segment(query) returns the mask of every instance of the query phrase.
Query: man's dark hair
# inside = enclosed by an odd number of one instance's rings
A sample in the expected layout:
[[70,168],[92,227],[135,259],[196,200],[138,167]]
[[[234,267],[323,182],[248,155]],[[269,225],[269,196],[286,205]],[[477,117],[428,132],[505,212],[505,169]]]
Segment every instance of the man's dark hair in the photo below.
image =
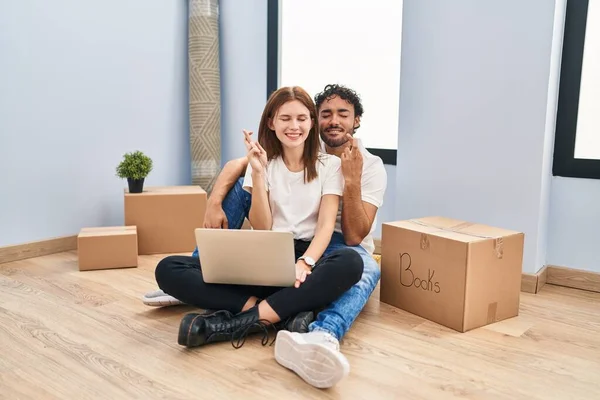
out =
[[335,84],[328,84],[321,93],[318,93],[314,98],[316,104],[317,112],[319,109],[323,102],[337,96],[346,101],[354,105],[354,109],[355,117],[361,117],[363,113],[363,107],[359,95],[353,90],[347,87],[341,85]]

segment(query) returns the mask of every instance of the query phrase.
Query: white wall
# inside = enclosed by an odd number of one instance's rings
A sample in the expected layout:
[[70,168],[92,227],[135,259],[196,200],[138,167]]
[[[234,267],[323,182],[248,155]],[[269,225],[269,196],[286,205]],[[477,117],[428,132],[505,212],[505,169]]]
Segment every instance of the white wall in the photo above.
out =
[[187,109],[187,2],[155,0],[110,0],[93,3],[77,0],[21,0],[0,2],[0,224],[0,246],[77,234],[81,227],[123,224],[123,189],[127,184],[115,176],[115,168],[125,152],[140,149],[153,158],[155,168],[147,180],[148,185],[187,184],[191,182]]
[[[598,226],[600,226],[600,180],[553,177],[550,198],[550,214],[548,228],[547,264],[596,272],[600,272],[600,254],[597,250],[599,241]],[[582,102],[580,106],[581,119],[585,120],[584,128],[589,128],[591,123],[598,120],[598,113],[591,110],[597,104],[592,104],[590,90],[594,89],[588,83],[587,90],[582,90]],[[600,136],[596,135],[596,139],[584,130],[587,153],[581,148],[575,150],[576,157],[593,157],[599,147],[594,145]],[[600,52],[596,49],[594,56],[584,62],[584,69],[589,75],[596,73],[591,79],[598,79],[597,70],[589,62],[598,62]],[[588,23],[586,36],[594,40],[597,44],[599,38],[598,29],[596,25]],[[598,2],[590,2],[591,15],[598,19],[600,9]],[[586,54],[595,49],[586,47]],[[578,130],[577,135],[579,140],[582,131]]]
[[532,272],[536,272],[547,264],[548,240],[550,225],[550,210],[552,179],[552,167],[558,103],[562,54],[566,8],[566,0],[556,0],[555,3],[551,57],[550,60],[550,73],[548,89],[548,97],[546,107],[546,122],[543,149],[541,185],[540,218],[538,226],[539,238],[537,244],[537,258],[536,267]]
[[600,224],[600,180],[565,178],[555,177],[552,181],[549,232],[547,259],[547,264],[591,271],[600,272],[600,253],[598,249],[600,242],[599,228]]
[[257,134],[261,115],[266,102],[267,82],[267,0],[220,0],[220,31],[222,110],[222,165],[231,159],[241,157],[246,154],[243,142],[242,129],[251,130]]
[[554,4],[549,0],[488,2],[477,0],[439,1],[406,1],[404,11],[400,95],[399,143],[396,197],[396,218],[401,219],[431,215],[441,215],[518,230],[526,234],[526,243],[523,272],[535,272],[545,264],[545,237],[539,233],[548,220],[543,205],[547,202],[548,186],[543,184],[542,177],[550,172],[544,160],[549,156],[543,145],[548,142],[546,126],[547,106],[551,69],[554,11]]

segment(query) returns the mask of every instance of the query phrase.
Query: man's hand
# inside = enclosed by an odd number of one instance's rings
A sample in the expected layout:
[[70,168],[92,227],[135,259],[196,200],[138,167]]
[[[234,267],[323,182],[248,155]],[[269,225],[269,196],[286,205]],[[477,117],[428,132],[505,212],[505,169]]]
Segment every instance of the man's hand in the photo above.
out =
[[306,277],[312,273],[311,269],[303,260],[299,260],[296,264],[296,280],[294,286],[296,288],[298,288],[306,279]]
[[345,149],[341,156],[341,167],[343,176],[346,183],[351,182],[360,182],[363,169],[363,158],[356,139],[349,134],[347,136],[352,145]]
[[208,204],[207,207],[204,218],[204,228],[222,229],[228,229],[228,221],[226,216],[221,206],[222,205],[213,204],[215,205]]

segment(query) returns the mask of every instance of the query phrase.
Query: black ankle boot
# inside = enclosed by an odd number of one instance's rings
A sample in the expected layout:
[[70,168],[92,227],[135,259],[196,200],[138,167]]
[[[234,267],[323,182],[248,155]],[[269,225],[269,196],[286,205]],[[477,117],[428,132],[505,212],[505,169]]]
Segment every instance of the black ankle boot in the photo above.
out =
[[[264,332],[263,345],[269,342],[268,331],[267,327],[270,323],[263,320],[259,320],[258,307],[253,308],[235,315],[229,311],[223,310],[205,314],[193,313],[185,315],[180,324],[178,339],[178,343],[183,346],[190,347],[195,347],[204,345],[210,343],[230,340],[235,348],[240,348],[243,344],[247,335],[251,333]],[[237,344],[233,343],[237,340]]]
[[306,312],[301,312],[280,322],[275,325],[278,330],[286,330],[290,332],[304,333],[308,332],[308,327],[314,320],[315,313],[311,311]]

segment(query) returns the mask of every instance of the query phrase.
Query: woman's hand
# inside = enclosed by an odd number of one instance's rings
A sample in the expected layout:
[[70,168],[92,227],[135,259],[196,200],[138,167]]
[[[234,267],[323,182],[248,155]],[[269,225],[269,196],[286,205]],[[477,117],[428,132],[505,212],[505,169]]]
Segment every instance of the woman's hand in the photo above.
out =
[[244,142],[248,152],[247,155],[248,161],[251,166],[252,170],[258,173],[263,173],[266,167],[267,163],[267,156],[266,152],[258,142],[253,142],[251,139],[252,132],[250,131],[243,130],[244,136]]
[[294,286],[296,288],[298,288],[306,279],[306,277],[312,273],[311,269],[303,260],[299,260],[296,264],[296,280]]

